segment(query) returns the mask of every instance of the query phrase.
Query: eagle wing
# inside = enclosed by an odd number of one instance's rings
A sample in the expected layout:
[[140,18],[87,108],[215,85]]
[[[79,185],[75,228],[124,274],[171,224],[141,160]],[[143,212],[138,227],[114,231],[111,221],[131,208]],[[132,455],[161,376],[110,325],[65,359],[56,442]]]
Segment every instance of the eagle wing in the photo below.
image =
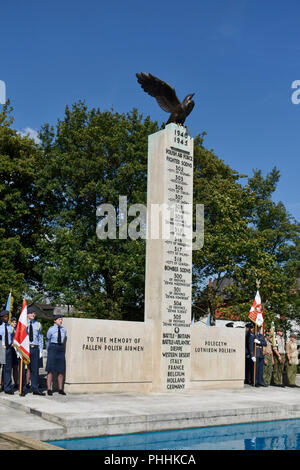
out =
[[172,86],[151,74],[137,73],[136,75],[139,83],[145,92],[146,92],[151,96],[155,98],[161,108],[165,111],[171,113],[180,105],[180,101],[176,95],[175,90]]

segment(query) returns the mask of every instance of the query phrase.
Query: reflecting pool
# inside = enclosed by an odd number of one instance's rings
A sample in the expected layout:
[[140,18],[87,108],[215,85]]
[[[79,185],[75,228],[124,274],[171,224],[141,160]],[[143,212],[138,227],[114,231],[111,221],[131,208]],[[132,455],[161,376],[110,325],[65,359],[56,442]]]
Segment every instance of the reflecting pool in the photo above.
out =
[[300,419],[286,420],[230,425],[166,431],[110,436],[106,436],[65,440],[49,441],[47,442],[69,450],[300,450]]

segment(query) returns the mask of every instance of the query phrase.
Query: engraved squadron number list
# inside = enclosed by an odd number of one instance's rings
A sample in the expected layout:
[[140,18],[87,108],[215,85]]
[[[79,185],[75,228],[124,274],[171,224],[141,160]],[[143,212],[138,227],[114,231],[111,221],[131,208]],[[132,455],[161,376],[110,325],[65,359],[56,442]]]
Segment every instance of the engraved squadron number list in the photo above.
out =
[[190,367],[190,352],[191,292],[192,260],[192,241],[191,237],[192,229],[193,168],[193,142],[184,128],[177,126],[173,134],[171,143],[166,149],[165,154],[167,174],[167,191],[166,198],[168,205],[171,209],[166,221],[169,225],[170,234],[169,238],[164,240],[164,249],[165,257],[164,261],[163,298],[162,351],[165,375],[165,385],[167,390],[184,390],[189,379]]

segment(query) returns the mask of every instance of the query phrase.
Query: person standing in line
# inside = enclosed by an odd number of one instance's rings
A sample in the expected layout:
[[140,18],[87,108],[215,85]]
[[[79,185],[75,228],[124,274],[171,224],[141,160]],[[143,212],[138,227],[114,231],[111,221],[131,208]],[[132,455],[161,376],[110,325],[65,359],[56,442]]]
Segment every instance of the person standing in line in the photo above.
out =
[[276,338],[277,346],[273,347],[274,355],[274,373],[273,371],[274,386],[281,387],[286,387],[283,383],[283,374],[285,359],[285,345],[283,335],[283,330],[282,328],[278,328]]
[[261,331],[263,327],[258,327],[257,333],[251,336],[249,342],[250,352],[252,361],[256,363],[255,370],[255,377],[253,373],[255,387],[265,386],[263,380],[264,359],[263,352],[263,347],[267,345],[265,338]]
[[263,346],[264,364],[263,381],[265,385],[266,386],[270,386],[272,377],[272,374],[274,362],[272,345],[271,340],[271,332],[267,332],[266,335],[266,342],[267,344],[264,348]]
[[253,383],[253,363],[251,359],[250,347],[249,345],[251,336],[253,336],[253,325],[252,323],[248,323],[246,324],[245,345],[245,379],[244,383],[250,385],[254,384]]
[[53,373],[57,372],[58,387],[59,389],[58,393],[62,395],[66,395],[63,389],[63,384],[65,369],[65,349],[66,331],[62,324],[63,320],[63,316],[58,314],[53,316],[54,325],[48,329],[46,336],[46,345],[48,354],[47,357],[46,369],[47,373],[47,394],[52,397],[53,393]]
[[12,381],[13,356],[14,349],[12,344],[14,335],[13,327],[8,323],[9,313],[6,309],[0,312],[0,317],[2,321],[0,328],[0,335],[2,338],[2,345],[5,350],[5,362],[3,376],[3,384],[4,392],[7,394],[13,395],[14,393]]
[[[39,390],[39,364],[40,358],[43,353],[43,338],[42,327],[40,323],[35,318],[36,312],[34,306],[30,305],[27,310],[27,319],[28,319],[26,332],[29,336],[30,358],[30,362],[29,366],[30,370],[31,388],[34,395],[40,395],[44,396],[45,394]],[[25,383],[25,376],[24,380]]]
[[297,365],[299,364],[296,338],[297,338],[296,334],[292,333],[290,336],[290,340],[289,341],[286,345],[286,363],[287,379],[288,385],[286,386],[293,387],[298,387],[296,384]]
[[[15,350],[13,347],[13,372],[12,370],[14,383],[14,388],[18,390],[19,375],[19,371],[18,358]],[[13,328],[13,333],[15,333],[17,324],[17,320],[16,317],[12,317],[11,320],[11,324]]]
[[[4,390],[4,374],[5,358],[5,349],[2,344],[2,337],[0,334],[0,391]],[[0,317],[0,328],[2,324],[2,317]]]

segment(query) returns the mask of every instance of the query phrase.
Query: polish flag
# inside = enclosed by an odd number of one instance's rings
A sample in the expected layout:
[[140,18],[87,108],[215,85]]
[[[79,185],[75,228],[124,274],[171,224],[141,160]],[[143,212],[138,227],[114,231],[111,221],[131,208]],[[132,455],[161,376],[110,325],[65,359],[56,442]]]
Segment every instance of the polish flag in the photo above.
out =
[[256,325],[260,327],[264,324],[264,314],[260,296],[259,291],[257,291],[253,304],[250,310],[249,317]]
[[16,331],[14,336],[13,345],[16,351],[19,358],[23,360],[27,365],[30,361],[29,342],[29,337],[26,331],[27,327],[27,305],[26,300],[24,300],[21,313],[17,324]]

